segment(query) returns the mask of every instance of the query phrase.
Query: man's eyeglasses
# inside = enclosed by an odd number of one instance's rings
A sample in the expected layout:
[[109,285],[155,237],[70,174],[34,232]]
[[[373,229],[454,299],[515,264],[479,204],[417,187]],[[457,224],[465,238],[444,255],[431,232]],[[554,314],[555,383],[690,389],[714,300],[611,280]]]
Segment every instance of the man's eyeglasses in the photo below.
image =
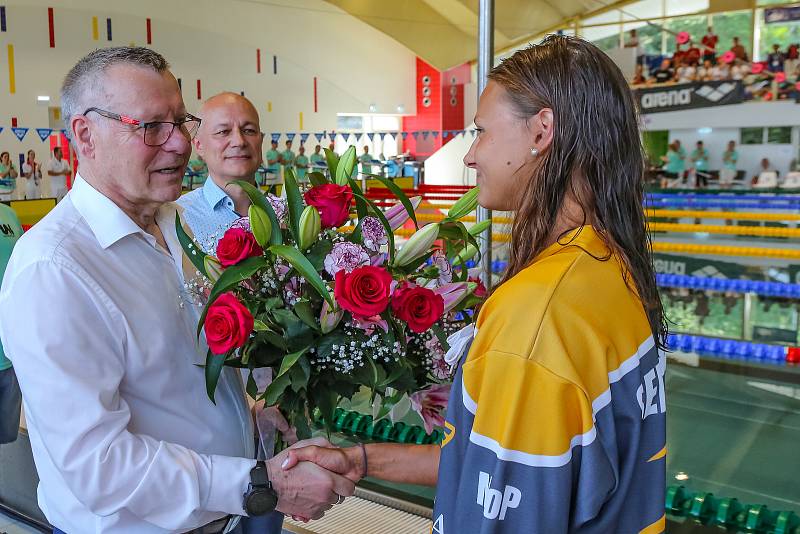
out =
[[144,144],[153,147],[159,147],[166,143],[172,134],[176,125],[190,140],[194,137],[201,123],[201,119],[188,113],[185,118],[175,122],[165,121],[161,121],[143,122],[128,116],[114,113],[97,108],[92,107],[84,111],[83,115],[94,112],[104,117],[111,119],[140,128],[144,128]]

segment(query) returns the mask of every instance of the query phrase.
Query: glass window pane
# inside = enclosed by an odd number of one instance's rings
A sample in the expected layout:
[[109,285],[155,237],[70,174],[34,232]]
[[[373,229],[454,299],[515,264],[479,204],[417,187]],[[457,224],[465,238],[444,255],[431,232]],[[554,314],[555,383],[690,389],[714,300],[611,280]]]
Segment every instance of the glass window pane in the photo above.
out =
[[597,25],[618,22],[621,20],[621,12],[617,10],[613,10],[594,17],[584,19],[582,22],[583,25]]
[[791,144],[791,127],[768,127],[767,130],[767,140],[768,144]]
[[[685,31],[689,33],[695,45],[699,48],[700,43],[702,36],[706,34],[708,25],[708,17],[704,15],[681,17],[667,20],[665,26],[666,28],[675,33]],[[676,43],[674,35],[668,35],[667,53],[673,53],[676,49]],[[687,45],[683,45],[685,50]]]
[[759,34],[760,34],[759,44],[760,59],[766,59],[768,54],[773,51],[773,45],[778,45],[781,51],[785,53],[787,48],[790,44],[800,42],[800,20],[775,22],[769,23],[766,22],[766,10],[757,10],[756,14]]
[[663,16],[662,9],[662,0],[644,0],[642,1],[633,3],[621,9],[623,20],[646,19],[658,18]]
[[359,116],[353,116],[339,115],[337,118],[337,130],[363,130],[363,117]]
[[624,39],[627,43],[630,37],[629,30],[636,29],[640,46],[645,54],[656,55],[661,54],[661,49],[662,31],[661,26],[664,21],[654,20],[652,24],[648,24],[644,22],[634,22],[623,24]]
[[685,14],[696,13],[708,10],[709,6],[709,0],[666,0],[666,16],[682,15]]
[[717,47],[718,52],[728,50],[732,47],[733,37],[738,37],[741,45],[747,50],[748,56],[752,56],[751,27],[752,11],[739,11],[720,14],[713,14],[711,22],[715,34],[720,38]]
[[747,145],[763,144],[764,128],[757,127],[753,128],[740,128],[740,144]]
[[581,29],[581,37],[593,43],[601,49],[605,51],[614,49],[619,47],[619,39],[620,25],[610,25],[608,26],[601,26]]
[[766,5],[785,4],[789,4],[796,3],[797,0],[757,0],[756,4],[760,6]]

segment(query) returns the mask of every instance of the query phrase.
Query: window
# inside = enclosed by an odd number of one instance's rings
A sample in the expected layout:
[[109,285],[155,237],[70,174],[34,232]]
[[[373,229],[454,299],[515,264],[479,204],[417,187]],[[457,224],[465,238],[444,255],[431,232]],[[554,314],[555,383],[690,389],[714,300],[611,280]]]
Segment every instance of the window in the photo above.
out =
[[[702,36],[706,34],[708,25],[708,16],[703,15],[691,16],[668,19],[665,25],[666,28],[675,34],[684,31],[689,33],[695,46],[700,47]],[[667,53],[670,54],[676,50],[676,45],[675,38],[671,36],[668,38]],[[688,45],[684,45],[683,50],[687,49]]]
[[636,29],[639,42],[644,54],[653,55],[661,55],[662,31],[660,27],[664,22],[660,20],[654,20],[653,25],[642,22],[637,22],[627,23],[623,25],[624,39],[627,43],[630,37],[630,30]]
[[769,23],[766,22],[766,14],[768,10],[760,9],[756,11],[756,18],[757,25],[756,32],[758,36],[758,44],[759,59],[766,59],[767,55],[773,51],[773,45],[778,45],[783,53],[790,44],[800,42],[800,20],[775,22]]
[[752,14],[751,10],[712,15],[711,20],[711,24],[715,33],[720,38],[716,49],[720,53],[729,50],[733,45],[733,38],[738,37],[741,45],[748,51],[748,56],[752,56],[751,30]]
[[681,15],[706,11],[709,7],[709,0],[666,0],[666,15],[668,16]]
[[764,134],[764,128],[758,127],[752,128],[741,128],[740,133],[740,144],[745,145],[752,145],[763,144]]
[[767,144],[791,144],[791,134],[792,128],[787,126],[782,127],[771,127],[767,128]]
[[347,115],[339,115],[337,118],[337,130],[363,130],[363,119],[361,116]]

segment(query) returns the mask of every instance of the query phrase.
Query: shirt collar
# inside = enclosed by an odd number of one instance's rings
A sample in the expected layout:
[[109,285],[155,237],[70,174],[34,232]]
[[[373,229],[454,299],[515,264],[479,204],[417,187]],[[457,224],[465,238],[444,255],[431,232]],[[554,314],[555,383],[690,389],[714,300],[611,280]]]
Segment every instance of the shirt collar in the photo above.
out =
[[[87,223],[102,248],[106,249],[118,241],[130,235],[137,234],[143,235],[151,245],[155,246],[156,242],[154,237],[148,234],[133,221],[121,208],[83,179],[80,174],[76,174],[74,184],[69,195],[71,201],[76,209]],[[159,208],[156,219],[161,227],[173,220],[176,207],[174,203],[168,202]]]
[[215,210],[227,199],[230,200],[230,198],[223,189],[219,187],[209,174],[203,187],[203,194],[210,207]]

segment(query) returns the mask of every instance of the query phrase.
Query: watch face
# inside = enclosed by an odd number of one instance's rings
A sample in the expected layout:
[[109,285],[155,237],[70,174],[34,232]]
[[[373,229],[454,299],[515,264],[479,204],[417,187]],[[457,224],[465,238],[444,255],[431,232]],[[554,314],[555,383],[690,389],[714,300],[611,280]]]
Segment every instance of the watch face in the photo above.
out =
[[255,490],[248,496],[246,506],[245,508],[248,514],[254,516],[263,515],[274,511],[277,504],[277,495],[272,491],[263,489],[259,490]]

